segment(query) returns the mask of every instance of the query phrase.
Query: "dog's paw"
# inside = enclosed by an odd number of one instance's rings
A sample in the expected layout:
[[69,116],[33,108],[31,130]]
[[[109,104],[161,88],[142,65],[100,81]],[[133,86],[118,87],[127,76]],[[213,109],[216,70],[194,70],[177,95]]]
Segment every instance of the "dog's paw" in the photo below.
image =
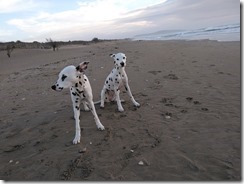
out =
[[100,109],[104,109],[104,106],[100,106]]
[[140,107],[140,104],[137,102],[135,102],[134,105],[136,107]]
[[98,130],[105,130],[105,128],[102,124],[97,126]]
[[76,144],[80,143],[80,137],[76,136],[73,141],[73,144]]
[[120,112],[124,112],[124,111],[123,107],[119,107],[118,110]]

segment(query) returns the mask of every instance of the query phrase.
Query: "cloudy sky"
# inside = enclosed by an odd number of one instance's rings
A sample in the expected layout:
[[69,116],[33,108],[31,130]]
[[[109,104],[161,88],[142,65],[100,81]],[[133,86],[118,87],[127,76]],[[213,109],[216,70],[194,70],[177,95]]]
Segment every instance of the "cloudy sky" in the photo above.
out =
[[0,0],[0,41],[39,41],[44,42],[47,38],[51,38],[55,40],[90,40],[95,37],[103,39],[118,38],[128,38],[140,34],[155,32],[161,30],[186,29],[194,29],[222,25],[231,24],[240,22],[240,1],[236,0]]

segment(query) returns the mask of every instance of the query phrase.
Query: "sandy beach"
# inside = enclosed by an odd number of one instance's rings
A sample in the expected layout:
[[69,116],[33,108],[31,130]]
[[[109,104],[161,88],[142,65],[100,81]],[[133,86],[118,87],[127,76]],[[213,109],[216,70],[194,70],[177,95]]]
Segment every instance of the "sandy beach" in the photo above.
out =
[[[82,181],[241,181],[241,92],[240,42],[221,42],[205,40],[193,41],[138,41],[120,40],[86,45],[67,47],[62,47],[57,51],[38,49],[15,49],[9,59],[4,51],[0,51],[0,154],[0,179],[10,181],[57,181],[61,180]],[[116,103],[106,104],[103,110],[96,104],[96,109],[100,119],[106,130],[98,132],[92,113],[81,111],[81,143],[77,145],[72,144],[75,132],[75,126],[69,90],[58,92],[53,91],[51,87],[57,80],[59,72],[67,65],[77,65],[83,61],[90,61],[86,74],[92,86],[94,101],[99,100],[104,81],[114,66],[113,61],[108,54],[123,52],[127,57],[127,63],[126,70],[132,92],[135,98],[142,106],[138,109],[134,107],[124,90],[120,97],[126,101],[123,105],[125,112],[118,112]]]

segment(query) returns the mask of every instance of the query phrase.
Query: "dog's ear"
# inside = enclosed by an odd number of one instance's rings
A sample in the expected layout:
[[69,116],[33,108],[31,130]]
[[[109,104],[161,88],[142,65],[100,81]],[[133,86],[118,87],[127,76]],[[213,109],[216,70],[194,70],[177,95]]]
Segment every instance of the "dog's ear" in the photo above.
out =
[[76,70],[80,72],[84,72],[87,68],[89,63],[89,61],[85,61],[81,63],[76,67]]
[[115,57],[115,54],[110,54],[110,57]]

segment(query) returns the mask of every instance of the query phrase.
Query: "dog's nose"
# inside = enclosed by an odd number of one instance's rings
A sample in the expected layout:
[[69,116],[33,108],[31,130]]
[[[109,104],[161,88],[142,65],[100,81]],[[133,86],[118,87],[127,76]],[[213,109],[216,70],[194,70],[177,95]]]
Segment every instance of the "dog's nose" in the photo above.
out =
[[56,90],[56,85],[51,86],[52,89],[55,90]]
[[122,62],[120,63],[123,68],[125,63],[123,62]]

